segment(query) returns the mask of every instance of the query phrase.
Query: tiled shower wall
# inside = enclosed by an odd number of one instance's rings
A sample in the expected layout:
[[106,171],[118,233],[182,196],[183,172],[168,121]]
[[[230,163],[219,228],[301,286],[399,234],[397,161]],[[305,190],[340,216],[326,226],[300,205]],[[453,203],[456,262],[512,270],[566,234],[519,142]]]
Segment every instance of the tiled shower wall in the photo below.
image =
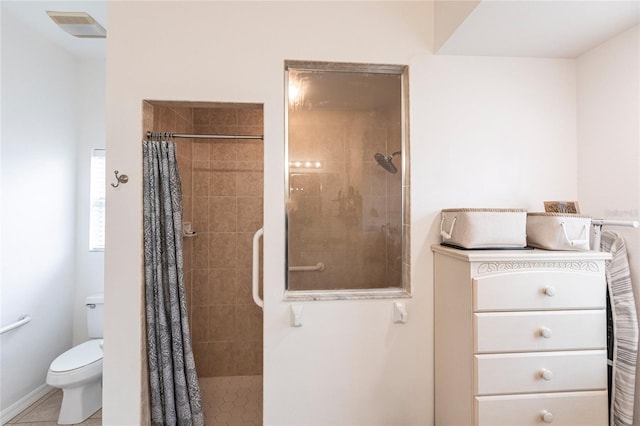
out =
[[[183,221],[191,223],[196,236],[184,238],[185,287],[188,301],[193,348],[199,377],[262,374],[262,310],[253,303],[251,287],[252,267],[252,240],[254,232],[262,227],[263,209],[263,145],[261,140],[185,139],[176,138],[179,165],[183,191]],[[153,106],[153,130],[181,133],[239,135],[261,135],[263,130],[262,106],[237,105],[185,107],[180,104],[170,105],[162,104]]]
[[[402,173],[392,174],[381,168],[373,158],[377,152],[387,155],[401,150],[400,119],[385,112],[337,111],[312,111],[301,109],[289,112],[289,183],[290,195],[288,209],[288,242],[289,266],[308,266],[323,262],[326,269],[321,272],[289,272],[288,288],[295,290],[402,287]],[[401,170],[401,156],[396,156],[392,162]],[[308,160],[311,167],[303,167]],[[317,161],[321,167],[313,167]]]

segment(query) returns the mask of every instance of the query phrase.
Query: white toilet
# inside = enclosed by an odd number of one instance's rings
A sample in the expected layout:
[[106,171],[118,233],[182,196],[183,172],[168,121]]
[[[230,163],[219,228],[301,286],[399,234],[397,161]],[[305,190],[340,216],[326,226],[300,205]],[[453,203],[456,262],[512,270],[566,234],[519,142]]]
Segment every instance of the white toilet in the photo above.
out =
[[49,386],[63,389],[63,398],[59,415],[58,424],[72,424],[82,422],[102,407],[102,377],[103,355],[102,348],[103,326],[104,298],[102,293],[86,297],[86,311],[89,340],[72,348],[60,355],[52,362],[47,375],[46,382]]

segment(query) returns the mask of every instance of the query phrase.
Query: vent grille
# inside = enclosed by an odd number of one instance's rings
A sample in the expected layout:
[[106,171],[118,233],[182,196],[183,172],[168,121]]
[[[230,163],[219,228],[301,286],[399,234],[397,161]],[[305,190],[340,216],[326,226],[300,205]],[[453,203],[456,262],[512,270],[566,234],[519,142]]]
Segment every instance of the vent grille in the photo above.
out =
[[93,25],[96,21],[89,15],[85,13],[81,12],[54,12],[48,11],[47,13],[56,24],[61,25]]
[[84,12],[71,12],[47,11],[48,16],[61,28],[66,32],[76,37],[85,38],[106,38],[106,30],[90,15]]

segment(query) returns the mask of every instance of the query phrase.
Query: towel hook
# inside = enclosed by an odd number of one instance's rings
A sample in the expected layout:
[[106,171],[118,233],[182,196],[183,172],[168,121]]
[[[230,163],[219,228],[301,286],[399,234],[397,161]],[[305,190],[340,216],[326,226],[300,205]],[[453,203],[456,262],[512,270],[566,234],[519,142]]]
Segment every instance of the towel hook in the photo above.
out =
[[120,183],[124,184],[128,182],[128,176],[124,174],[120,175],[118,170],[115,170],[114,172],[117,182],[116,184],[112,183],[111,182],[111,186],[115,188],[119,187]]

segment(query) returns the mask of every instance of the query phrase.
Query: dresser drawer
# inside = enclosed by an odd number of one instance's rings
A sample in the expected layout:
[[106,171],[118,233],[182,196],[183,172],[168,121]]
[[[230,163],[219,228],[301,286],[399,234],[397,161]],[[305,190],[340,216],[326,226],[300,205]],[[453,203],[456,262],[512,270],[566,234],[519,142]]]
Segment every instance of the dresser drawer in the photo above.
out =
[[503,312],[479,313],[474,313],[475,342],[474,349],[475,353],[500,352],[515,352],[544,351],[582,349],[601,349],[606,348],[606,313],[604,309],[597,310],[549,311]]
[[607,389],[606,350],[592,350],[590,351],[578,351],[501,354],[480,354],[474,356],[475,379],[474,390],[474,395],[486,395],[512,393],[564,391],[579,390],[592,390]]
[[473,311],[541,310],[556,309],[586,309],[605,308],[605,289],[602,276],[587,273],[552,271],[530,271],[484,276],[473,279]]
[[476,397],[474,402],[475,426],[536,426],[551,423],[555,426],[604,426],[608,425],[607,404],[607,391],[590,391],[588,392],[577,392],[542,394]]

